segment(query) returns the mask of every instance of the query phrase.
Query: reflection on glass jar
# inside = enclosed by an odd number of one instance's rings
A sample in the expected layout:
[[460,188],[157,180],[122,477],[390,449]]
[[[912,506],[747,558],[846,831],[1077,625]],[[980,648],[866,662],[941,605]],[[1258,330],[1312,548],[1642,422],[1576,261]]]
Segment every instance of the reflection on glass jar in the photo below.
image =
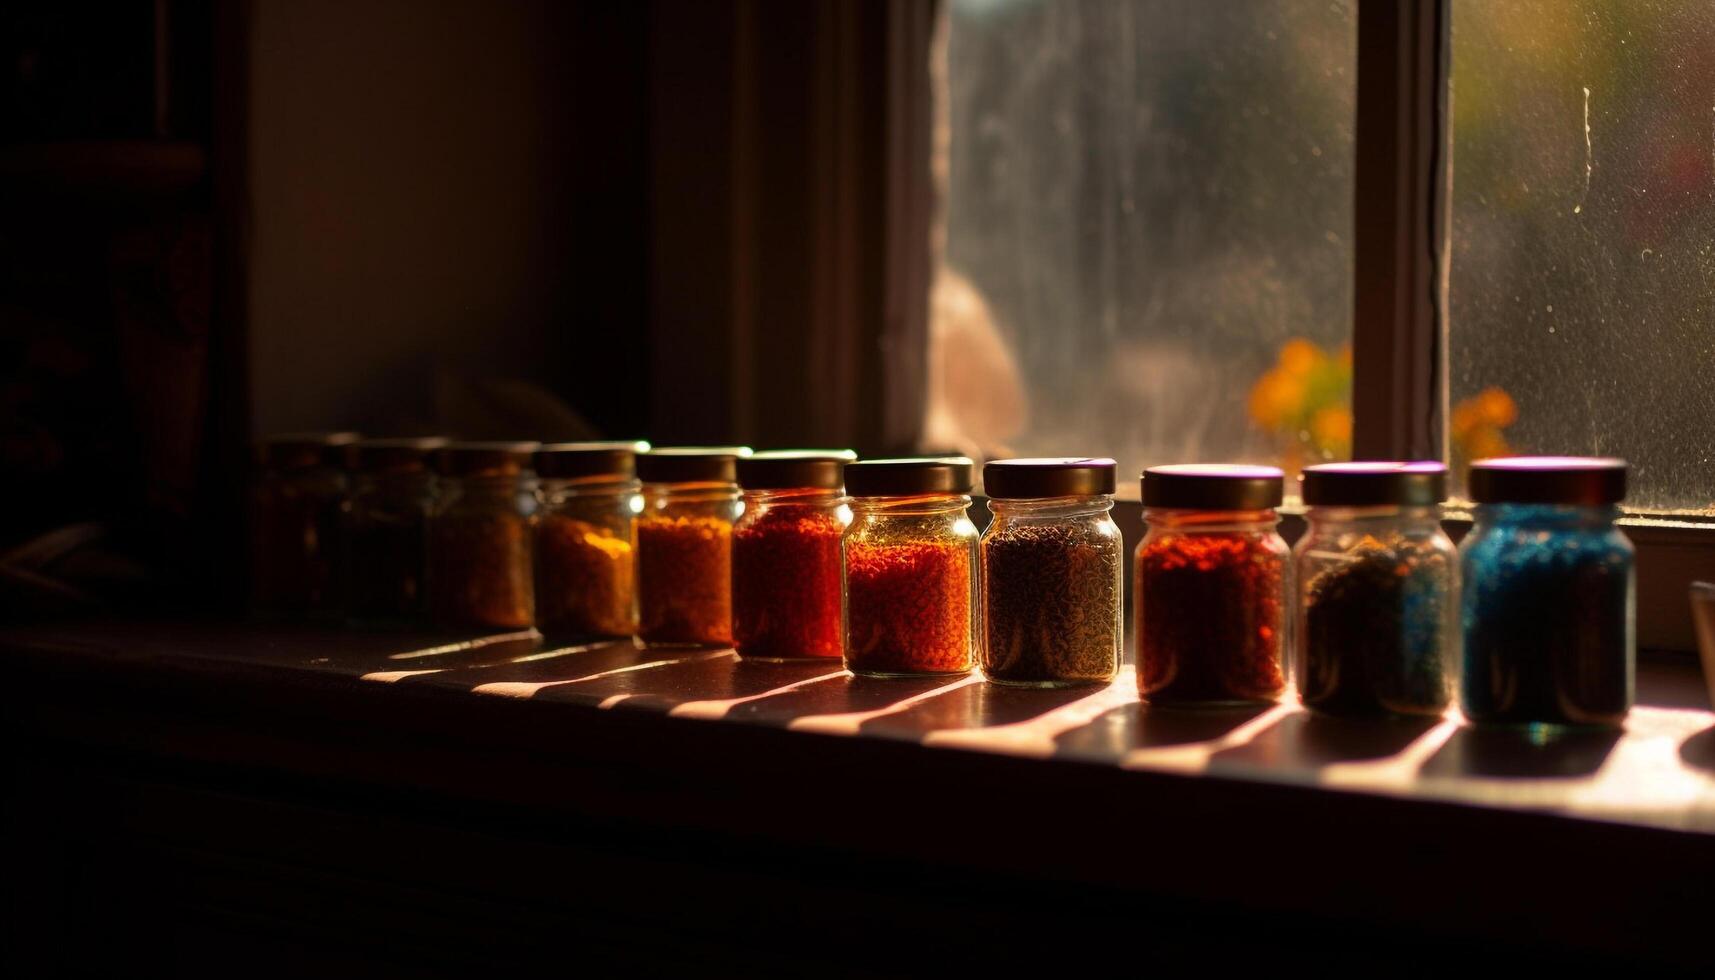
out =
[[535,476],[530,466],[536,442],[475,442],[450,444],[437,453],[440,487],[430,525],[430,603],[432,618],[445,627],[463,629],[520,629],[532,627],[534,615],[532,559],[533,522],[537,508]]

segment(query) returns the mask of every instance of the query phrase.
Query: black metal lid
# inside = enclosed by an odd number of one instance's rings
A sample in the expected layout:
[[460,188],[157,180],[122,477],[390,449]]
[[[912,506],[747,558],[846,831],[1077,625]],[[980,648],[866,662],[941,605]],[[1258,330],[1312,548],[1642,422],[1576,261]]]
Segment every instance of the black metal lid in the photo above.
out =
[[1628,464],[1624,459],[1591,457],[1511,457],[1480,460],[1470,464],[1467,485],[1472,500],[1479,503],[1513,503],[1587,505],[1606,505],[1618,503],[1625,498]]
[[837,490],[842,488],[844,466],[858,457],[851,450],[777,450],[758,452],[737,461],[737,472],[739,485],[746,490],[815,489]]
[[650,483],[700,483],[707,482],[736,483],[736,460],[751,455],[749,447],[730,446],[726,447],[672,447],[649,450],[636,456],[636,473],[642,481]]
[[1147,507],[1211,510],[1259,510],[1277,508],[1283,500],[1284,472],[1276,467],[1239,464],[1174,464],[1146,468],[1143,472],[1141,490],[1143,504]]
[[432,453],[448,444],[448,439],[441,437],[391,438],[362,439],[348,447],[347,464],[352,469],[367,472],[390,470],[418,470],[427,468]]
[[1358,506],[1433,506],[1445,500],[1447,467],[1437,461],[1355,461],[1314,465],[1305,468],[1302,475],[1302,500],[1309,505]]
[[635,473],[635,456],[650,449],[648,441],[632,441],[571,442],[542,444],[535,453],[535,470],[540,477],[552,479],[571,479],[604,478],[622,481],[632,479]]
[[444,476],[502,476],[519,474],[529,470],[533,455],[540,444],[532,441],[471,441],[449,443],[436,452],[436,469]]
[[967,457],[941,457],[864,460],[848,464],[845,468],[846,491],[853,496],[911,496],[927,494],[967,494],[971,491],[974,463]]
[[318,466],[344,466],[349,447],[361,439],[357,432],[342,431],[338,432],[302,432],[273,434],[260,439],[255,449],[257,462],[263,465],[280,469],[303,469]]
[[1110,495],[1115,492],[1117,463],[1112,458],[1020,458],[986,462],[983,469],[984,493],[992,499],[1032,499],[1071,496]]

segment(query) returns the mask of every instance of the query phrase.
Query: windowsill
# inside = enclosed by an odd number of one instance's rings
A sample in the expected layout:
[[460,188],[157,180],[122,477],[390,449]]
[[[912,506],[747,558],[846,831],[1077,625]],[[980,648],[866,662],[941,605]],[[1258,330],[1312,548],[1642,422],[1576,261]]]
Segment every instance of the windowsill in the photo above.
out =
[[[1006,690],[971,678],[887,682],[853,679],[834,664],[741,664],[730,651],[641,651],[628,643],[547,649],[531,636],[473,638],[221,625],[90,625],[9,630],[0,639],[15,691],[12,726],[38,741],[117,756],[119,771],[243,772],[246,786],[268,778],[402,795],[419,816],[462,799],[520,808],[534,824],[594,813],[651,841],[693,832],[857,855],[853,861],[902,861],[1092,887],[1145,888],[1191,901],[1227,901],[1264,866],[1278,887],[1241,889],[1265,909],[1398,924],[1435,896],[1437,921],[1457,935],[1517,942],[1508,888],[1477,896],[1464,889],[1505,853],[1511,874],[1533,876],[1533,911],[1556,941],[1669,956],[1696,933],[1672,896],[1686,894],[1687,875],[1715,858],[1715,725],[1694,666],[1650,658],[1640,669],[1640,704],[1622,735],[1577,735],[1542,744],[1440,721],[1341,724],[1283,706],[1237,712],[1149,712],[1137,704],[1129,674],[1106,690]],[[1595,852],[1628,871],[1625,906],[1598,937],[1578,933],[1589,912],[1586,859]],[[1094,828],[1085,836],[1035,840],[1029,827]]]
[[[1679,659],[1646,657],[1639,669],[1639,702],[1623,735],[1572,735],[1545,746],[1459,726],[1455,713],[1441,720],[1360,723],[1317,718],[1291,704],[1226,712],[1150,712],[1138,703],[1130,668],[1110,687],[1060,690],[1013,689],[982,683],[978,676],[891,681],[855,679],[834,662],[743,663],[729,650],[639,648],[627,641],[556,647],[526,632],[450,640],[446,635],[357,633],[306,627],[88,625],[11,631],[0,647],[22,657],[54,650],[78,660],[158,668],[254,671],[259,679],[301,676],[386,696],[389,689],[644,712],[680,718],[745,723],[792,732],[905,740],[929,747],[1156,772],[1473,805],[1715,834],[1715,722],[1696,666]],[[1657,758],[1668,741],[1685,749],[1672,760]],[[1648,771],[1632,771],[1627,762],[1648,756]]]

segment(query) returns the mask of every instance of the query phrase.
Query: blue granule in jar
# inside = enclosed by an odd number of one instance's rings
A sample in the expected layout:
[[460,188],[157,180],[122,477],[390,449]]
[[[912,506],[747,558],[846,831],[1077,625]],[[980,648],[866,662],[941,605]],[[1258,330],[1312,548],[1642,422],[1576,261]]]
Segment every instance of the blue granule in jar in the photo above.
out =
[[1591,522],[1591,516],[1611,522],[1607,509],[1504,504],[1490,526],[1475,529],[1462,558],[1463,711],[1475,723],[1615,727],[1622,723],[1633,699],[1633,551],[1625,536],[1609,523]]

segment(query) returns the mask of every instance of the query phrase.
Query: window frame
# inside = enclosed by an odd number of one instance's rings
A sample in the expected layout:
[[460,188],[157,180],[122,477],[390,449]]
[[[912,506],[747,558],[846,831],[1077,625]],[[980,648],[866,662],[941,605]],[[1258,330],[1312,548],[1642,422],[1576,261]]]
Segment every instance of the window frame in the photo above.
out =
[[[1357,0],[1358,58],[1355,126],[1353,383],[1354,459],[1447,459],[1448,386],[1451,162],[1451,0]],[[1715,578],[1715,524],[1629,509],[1620,522],[1637,549],[1637,632],[1639,649],[1695,651],[1696,639],[1689,603],[1690,582]],[[1470,527],[1470,513],[1454,510],[1445,521],[1456,538]]]

